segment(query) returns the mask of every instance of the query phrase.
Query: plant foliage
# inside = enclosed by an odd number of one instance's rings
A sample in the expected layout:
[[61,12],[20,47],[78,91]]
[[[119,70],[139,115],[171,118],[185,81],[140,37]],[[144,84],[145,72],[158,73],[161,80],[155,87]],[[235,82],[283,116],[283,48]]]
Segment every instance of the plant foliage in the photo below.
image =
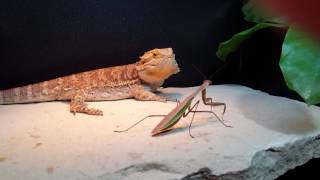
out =
[[296,29],[291,27],[288,31],[285,38],[282,48],[282,52],[279,64],[287,84],[289,88],[297,92],[309,104],[315,104],[320,103],[320,43],[314,40],[308,35]]
[[[284,41],[282,47],[281,59],[279,64],[288,87],[298,93],[309,105],[320,103],[320,42],[314,41],[309,35],[298,30],[294,27],[290,27],[287,33]],[[244,14],[244,19],[258,24],[248,29],[234,35],[228,40],[219,44],[216,54],[221,60],[226,60],[229,54],[236,51],[244,40],[249,38],[257,31],[265,28],[276,27],[286,27],[288,26],[283,19],[272,16],[267,16],[254,6],[250,0],[243,6],[242,10]]]

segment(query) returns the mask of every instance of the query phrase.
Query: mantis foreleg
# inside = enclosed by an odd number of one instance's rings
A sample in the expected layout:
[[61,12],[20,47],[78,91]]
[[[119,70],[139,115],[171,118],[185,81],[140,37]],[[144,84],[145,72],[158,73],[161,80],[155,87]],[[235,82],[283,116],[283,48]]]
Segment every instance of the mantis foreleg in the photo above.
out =
[[212,109],[213,106],[224,106],[223,112],[222,114],[224,115],[226,108],[226,104],[222,102],[213,102],[212,98],[208,97],[210,98],[206,97],[206,89],[203,89],[202,92],[202,99],[204,104],[206,105],[210,105]]

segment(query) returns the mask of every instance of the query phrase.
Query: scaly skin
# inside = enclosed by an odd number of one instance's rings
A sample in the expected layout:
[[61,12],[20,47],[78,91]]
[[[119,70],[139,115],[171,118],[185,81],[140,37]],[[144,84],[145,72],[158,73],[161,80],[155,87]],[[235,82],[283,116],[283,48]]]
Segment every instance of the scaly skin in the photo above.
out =
[[166,78],[174,74],[179,72],[179,68],[175,60],[174,54],[171,48],[165,48],[163,49],[155,49],[144,53],[144,54],[137,63],[127,65],[111,67],[84,72],[33,84],[21,87],[0,91],[0,104],[9,104],[30,103],[51,101],[60,100],[70,100],[70,111],[74,113],[78,112],[93,115],[103,115],[103,111],[87,107],[85,101],[119,100],[120,99],[133,98],[144,101],[166,101],[166,98],[157,95],[152,92],[161,86]]

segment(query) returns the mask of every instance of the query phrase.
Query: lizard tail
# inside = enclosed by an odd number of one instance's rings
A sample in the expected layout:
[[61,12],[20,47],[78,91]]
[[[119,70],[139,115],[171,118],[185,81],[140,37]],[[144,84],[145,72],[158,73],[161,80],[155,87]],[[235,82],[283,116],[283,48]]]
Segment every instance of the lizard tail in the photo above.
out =
[[4,90],[0,92],[0,104],[10,104],[23,103],[28,103],[32,96],[31,93],[32,85],[28,85],[26,86],[25,86],[14,88]]
[[20,87],[14,88],[9,89],[0,91],[0,104],[14,104],[27,103],[40,102],[53,100],[48,97],[43,90],[44,89],[43,84],[44,86],[44,82],[40,82],[42,83],[38,83]]

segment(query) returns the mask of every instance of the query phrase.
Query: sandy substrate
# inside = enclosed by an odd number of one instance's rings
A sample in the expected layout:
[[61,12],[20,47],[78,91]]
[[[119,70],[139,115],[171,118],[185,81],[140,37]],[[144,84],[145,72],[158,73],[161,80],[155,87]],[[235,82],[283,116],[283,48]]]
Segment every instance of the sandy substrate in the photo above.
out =
[[[104,111],[104,116],[99,117],[80,114],[74,115],[70,113],[68,103],[62,102],[55,102],[32,104],[0,106],[0,179],[7,180],[23,179],[25,180],[46,179],[179,179],[184,177],[191,179],[195,176],[202,176],[197,171],[202,168],[207,168],[207,175],[212,176],[216,175],[222,178],[253,179],[260,177],[267,179],[272,179],[284,173],[289,169],[302,164],[314,157],[320,157],[320,108],[284,98],[273,96],[241,86],[233,85],[221,85],[208,87],[207,94],[215,100],[227,103],[227,110],[224,119],[232,128],[224,127],[214,116],[204,113],[196,114],[191,132],[195,138],[190,138],[187,127],[192,116],[182,119],[175,127],[176,129],[158,137],[151,137],[150,132],[159,123],[161,118],[150,118],[128,132],[119,134],[112,131],[125,128],[147,115],[154,114],[166,114],[176,106],[176,102],[142,102],[134,100],[127,100],[89,103],[90,107],[98,108]],[[168,88],[163,90],[165,96],[172,98],[182,99],[196,88]],[[220,116],[223,109],[218,107],[213,110]],[[209,110],[210,108],[200,104],[199,110]]]

